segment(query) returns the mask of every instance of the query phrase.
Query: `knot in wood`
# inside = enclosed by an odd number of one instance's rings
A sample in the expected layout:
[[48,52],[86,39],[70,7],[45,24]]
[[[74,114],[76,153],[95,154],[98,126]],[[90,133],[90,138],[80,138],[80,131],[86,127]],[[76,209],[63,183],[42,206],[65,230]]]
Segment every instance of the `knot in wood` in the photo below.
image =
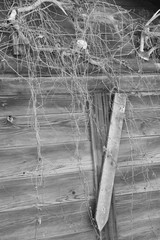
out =
[[7,121],[11,123],[13,123],[13,119],[14,120],[12,116],[10,114],[7,118]]

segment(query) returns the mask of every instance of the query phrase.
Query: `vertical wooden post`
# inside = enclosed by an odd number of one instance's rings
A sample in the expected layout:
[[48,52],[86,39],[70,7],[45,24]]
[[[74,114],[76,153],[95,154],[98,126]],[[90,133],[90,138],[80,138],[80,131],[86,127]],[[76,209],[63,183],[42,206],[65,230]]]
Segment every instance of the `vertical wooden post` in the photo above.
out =
[[[92,113],[90,119],[90,123],[91,143],[91,148],[92,156],[94,167],[94,176],[95,196],[97,202],[98,196],[98,191],[101,173],[101,171],[103,163],[103,146],[105,146],[109,128],[109,120],[110,110],[109,103],[110,95],[106,92],[97,92],[93,94],[92,98],[93,96]],[[100,232],[99,234],[100,239],[102,240],[106,239],[111,240],[109,237],[109,230],[107,225],[103,232]]]
[[106,147],[104,160],[99,191],[97,206],[96,213],[96,219],[99,231],[100,230],[101,231],[107,222],[108,220],[110,208],[112,194],[114,182],[115,174],[117,163],[118,154],[122,128],[125,109],[126,103],[126,96],[127,95],[123,94],[116,93],[114,99],[112,113],[110,127],[108,137],[107,147]]
[[103,146],[105,145],[109,126],[109,109],[108,102],[109,96],[105,93],[100,93],[102,92],[98,93],[94,93],[93,97],[93,101],[92,112],[90,120],[91,136],[92,157],[93,158],[95,178],[95,182],[96,198],[98,197],[98,189],[102,166]]

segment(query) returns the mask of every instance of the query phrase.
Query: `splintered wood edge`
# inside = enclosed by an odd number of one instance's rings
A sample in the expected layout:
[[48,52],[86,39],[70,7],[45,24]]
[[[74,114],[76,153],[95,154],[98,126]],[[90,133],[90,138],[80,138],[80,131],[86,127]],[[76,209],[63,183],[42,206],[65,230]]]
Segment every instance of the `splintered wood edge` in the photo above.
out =
[[96,213],[96,220],[98,227],[99,231],[101,231],[107,222],[108,220],[110,208],[112,194],[114,182],[116,168],[118,156],[120,141],[122,128],[125,109],[126,103],[126,99],[127,95],[123,94],[116,93],[115,96],[113,106],[111,121],[108,138],[108,141],[106,149],[105,154],[104,162],[102,172],[98,199]]

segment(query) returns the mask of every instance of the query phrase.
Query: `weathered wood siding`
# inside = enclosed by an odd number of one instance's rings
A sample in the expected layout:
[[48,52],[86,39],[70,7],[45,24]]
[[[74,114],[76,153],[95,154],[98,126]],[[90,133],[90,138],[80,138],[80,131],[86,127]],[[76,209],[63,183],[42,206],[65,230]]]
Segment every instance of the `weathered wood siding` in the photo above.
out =
[[[62,87],[60,93],[54,94],[54,88],[51,89],[51,81],[49,86],[41,81],[41,93],[37,97],[38,109],[37,109],[40,132],[40,141],[42,146],[43,168],[43,174],[37,170],[37,154],[35,133],[33,127],[33,122],[32,101],[28,84],[25,79],[1,77],[0,82],[0,240],[29,240],[34,239],[75,240],[96,239],[96,235],[93,227],[91,223],[90,207],[93,208],[94,202],[93,169],[93,165],[91,157],[90,142],[87,126],[87,116],[78,105],[72,102],[72,98],[69,94],[65,94]],[[13,123],[7,120],[8,116],[13,116]]]
[[[142,93],[140,92],[133,95],[128,94],[128,99],[127,106],[123,128],[116,176],[115,183],[116,213],[118,236],[118,240],[129,240],[133,239],[150,240],[159,239],[160,231],[159,225],[160,221],[160,143],[160,96],[157,91],[150,93],[149,88],[148,91]],[[150,79],[148,76],[148,83]],[[146,91],[147,89],[147,83],[146,85]]]
[[[0,239],[4,240],[19,239],[29,240],[33,239],[56,240],[96,240],[96,233],[92,223],[90,207],[95,211],[95,200],[103,162],[103,147],[105,143],[110,119],[108,114],[111,108],[109,103],[110,97],[106,92],[106,86],[112,88],[117,85],[117,89],[128,94],[127,105],[123,127],[115,181],[114,193],[110,215],[109,222],[101,236],[105,240],[111,239],[125,240],[136,239],[153,240],[158,239],[160,232],[159,227],[160,217],[160,190],[160,120],[160,79],[158,75],[137,75],[131,76],[117,76],[112,82],[106,77],[92,77],[87,79],[80,79],[81,83],[87,84],[88,89],[92,89],[94,109],[92,135],[89,134],[87,126],[88,116],[78,103],[73,102],[71,95],[65,92],[66,85],[70,85],[71,79],[64,80],[60,78],[41,78],[41,93],[37,96],[38,110],[38,117],[43,160],[43,176],[38,176],[36,140],[33,125],[33,119],[32,102],[28,83],[25,79],[12,77],[0,77],[0,210]],[[14,117],[12,123],[7,120],[8,116]],[[39,184],[38,195],[36,187],[37,179]]]

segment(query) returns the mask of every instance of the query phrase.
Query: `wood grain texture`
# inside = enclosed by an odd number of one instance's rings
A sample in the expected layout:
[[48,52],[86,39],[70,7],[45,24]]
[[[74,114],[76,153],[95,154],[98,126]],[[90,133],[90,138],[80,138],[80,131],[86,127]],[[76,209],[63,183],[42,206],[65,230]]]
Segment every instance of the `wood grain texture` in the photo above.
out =
[[112,70],[118,74],[118,73],[123,74],[134,74],[136,73],[137,75],[150,74],[156,74],[160,71],[160,67],[158,63],[157,65],[154,60],[151,59],[150,61],[145,61],[135,56],[137,54],[132,54],[132,56],[128,56],[126,57],[120,58],[121,62],[125,63],[124,64],[120,64],[117,60],[117,63],[115,60],[115,64],[112,65]]
[[[120,51],[120,55],[119,54],[116,59],[116,53],[114,52],[112,53],[115,57],[112,64],[110,62],[110,67],[112,67],[112,71],[115,73],[120,74],[132,74],[138,73],[136,74],[153,73],[159,73],[160,69],[159,63],[156,64],[154,60],[149,60],[151,61],[147,62],[137,58],[135,52],[135,48],[134,51],[132,45],[127,47],[127,45],[130,45],[128,39],[128,42],[123,45],[125,47],[119,46],[119,48],[124,51],[122,52]],[[25,76],[29,74],[28,71],[28,64],[25,63],[29,60],[23,59],[24,60],[19,59],[18,61],[14,58],[5,54],[5,64],[1,61],[0,68],[1,73],[5,74],[9,74],[20,75]],[[63,72],[62,73],[62,68],[58,67],[54,67],[52,66],[51,68],[47,67],[46,66],[42,61],[38,64],[42,66],[37,66],[36,71],[37,74],[43,76],[57,75],[61,75]],[[93,72],[97,74],[101,74],[103,73],[102,69],[100,69],[91,64],[87,66],[87,73],[91,75],[93,74]],[[80,75],[86,74],[86,66],[85,64],[81,64],[79,68],[77,68],[77,74],[82,74]],[[113,39],[109,42],[115,45],[113,46],[116,47],[117,41],[115,43]],[[127,56],[125,57],[120,57],[122,53],[127,54]],[[108,37],[111,37],[107,35],[107,40],[109,40]],[[110,50],[112,46],[109,45]],[[111,29],[111,25],[109,29],[110,31]],[[106,49],[102,50],[106,52]],[[115,39],[115,34],[114,37]]]
[[[82,232],[91,231],[92,227],[88,212],[88,205],[84,200],[75,202],[52,205],[50,204],[46,206],[39,205],[39,209],[35,206],[24,209],[19,209],[12,211],[8,211],[10,210],[0,212],[0,238],[3,240],[9,240],[14,239],[21,240],[19,239],[29,240],[37,238],[38,239],[44,239],[54,237],[56,238],[62,236],[75,234],[75,240],[76,238],[76,233],[78,234]],[[93,202],[90,202],[89,206],[93,207]]]
[[[59,142],[64,142],[82,140],[87,140],[87,126],[86,119],[85,115],[81,114],[72,114],[74,115],[66,114],[60,114],[56,115],[40,116],[38,117],[39,127],[39,134],[42,146],[43,145],[53,144]],[[36,135],[34,129],[34,119],[27,116],[18,116],[14,118],[13,115],[13,123],[9,122],[6,118],[0,118],[0,148],[18,146],[31,146],[36,145]]]
[[160,79],[159,75],[150,73],[146,74],[141,73],[137,74],[132,74],[128,75],[126,71],[126,74],[124,74],[116,79],[117,83],[117,88],[118,86],[119,91],[126,92],[139,92],[143,91],[148,93],[149,91],[157,92],[157,96],[159,94],[160,86]]
[[91,239],[92,240],[96,240],[97,238],[97,234],[96,236],[95,230],[90,230],[92,231],[89,231],[77,233],[67,235],[65,234],[64,236],[60,236],[48,238],[39,238],[40,240],[44,239],[42,240],[76,240],[74,239],[79,240],[87,240]]
[[[93,99],[92,112],[92,116],[90,120],[91,133],[92,141],[91,139],[92,149],[92,160],[94,164],[94,178],[96,193],[96,200],[98,196],[98,188],[100,180],[102,165],[103,167],[103,160],[104,154],[103,147],[105,146],[107,139],[108,134],[110,117],[111,111],[111,96],[109,96],[107,92],[97,92],[92,94]],[[114,204],[113,197],[112,198],[109,218],[107,223],[103,229],[104,230],[100,232],[100,238],[103,239],[117,240],[116,218],[115,213],[115,208]]]
[[150,110],[146,109],[142,109],[144,110],[138,110],[130,113],[131,116],[127,116],[127,112],[126,114],[125,121],[123,125],[122,136],[122,138],[127,137],[149,136],[153,136],[160,135],[160,109],[155,110],[155,109]]
[[[42,96],[46,96],[50,95],[52,96],[56,94],[68,94],[74,96],[72,92],[81,94],[81,90],[83,89],[83,94],[87,93],[89,89],[91,90],[102,89],[104,88],[108,90],[108,87],[112,86],[111,80],[108,77],[104,76],[83,77],[58,77],[54,76],[56,77],[40,77],[36,78],[36,81],[38,81],[39,89],[37,89],[37,93],[41,94]],[[12,75],[8,76],[4,75],[0,75],[0,84],[1,96],[6,96],[4,95],[13,96],[22,96],[31,95],[31,93],[29,85],[29,78],[25,77],[16,77]],[[106,88],[104,83],[102,82],[105,80],[107,84]]]
[[[136,93],[139,92],[145,92],[147,93],[152,91],[158,95],[160,90],[160,83],[159,78],[160,80],[159,74],[153,73],[144,74],[138,73],[129,74],[127,72],[124,74],[117,74],[106,76],[102,75],[83,77],[69,78],[71,77],[38,77],[37,79],[39,83],[40,89],[40,93],[47,96],[50,95],[67,93],[70,94],[73,92],[73,86],[75,86],[75,91],[80,93],[80,89],[76,88],[79,84],[83,87],[83,91],[87,93],[87,89],[91,91],[101,90],[105,90],[112,89],[114,85],[119,91]],[[25,96],[26,94],[30,94],[29,83],[28,85],[29,78],[25,77],[16,77],[12,75],[0,75],[0,82],[1,96],[5,95],[12,96],[18,95]]]
[[104,93],[99,92],[101,93],[92,93],[92,97],[93,101],[90,117],[90,127],[91,141],[91,145],[92,159],[94,167],[94,178],[96,193],[97,198],[98,196],[98,186],[100,181],[103,158],[104,153],[103,151],[103,147],[106,143],[108,130],[109,126],[109,109],[110,111],[109,104],[109,98],[108,94],[103,92]]
[[118,239],[121,240],[136,239],[153,240],[158,239],[160,233],[159,228],[159,217],[160,173],[160,134],[159,130],[160,116],[160,96],[149,92],[145,94],[138,93],[134,95],[129,95],[126,108],[125,119],[123,127],[122,136],[117,167],[115,182],[116,209],[117,217]]
[[[41,204],[50,204],[68,202],[73,202],[82,199],[86,199],[94,197],[93,176],[93,171],[79,171],[72,173],[68,173],[59,175],[55,174],[51,176],[42,175],[42,172],[40,171],[33,170],[25,176],[25,175],[15,179],[7,178],[9,179],[4,179],[0,181],[0,211],[5,210],[14,210],[14,208],[22,208],[35,205],[37,201]],[[37,190],[36,186],[38,186],[38,200],[37,197]]]
[[[75,142],[60,144],[44,146],[42,147],[43,173],[48,176],[69,173],[77,171],[80,169],[85,170],[92,170],[93,166],[90,151],[90,141],[84,141],[76,144]],[[8,179],[12,179],[30,176],[37,166],[38,161],[37,156],[37,151],[36,147],[32,147],[18,148],[14,148],[0,149],[0,181],[5,178]]]
[[145,136],[149,136],[160,135],[160,130],[159,132],[160,126],[160,104],[159,106],[160,101],[160,97],[151,95],[152,96],[136,96],[138,97],[133,96],[129,96],[128,98],[126,110],[125,115],[125,121],[123,125],[122,137],[128,137],[133,138],[131,137]]
[[[103,161],[103,157],[104,153],[103,148],[105,145],[107,140],[107,136],[109,128],[110,109],[109,102],[109,98],[110,98],[107,93],[101,92],[99,93],[94,93],[93,96],[93,103],[92,108],[93,106],[91,120],[91,128],[92,142],[91,140],[92,145],[93,159],[95,167],[96,176],[95,176],[97,183],[96,182],[97,187],[97,189],[100,181],[102,167]],[[97,190],[97,195],[98,193],[98,188]]]
[[[93,168],[90,150],[90,143],[88,140],[88,117],[82,112],[85,112],[81,105],[83,97],[77,95],[71,96],[71,87],[67,81],[59,82],[59,80],[47,79],[44,78],[38,83],[42,86],[37,91],[37,109],[40,139],[42,147],[42,164],[37,162],[37,156],[36,141],[34,129],[34,123],[29,85],[26,79],[5,79],[0,79],[0,187],[0,239],[5,240],[18,240],[44,239],[80,239],[80,235],[84,236],[84,239],[96,239],[94,230],[90,219],[88,207],[90,200],[94,199]],[[13,117],[13,122],[8,121],[8,116]],[[83,86],[87,86],[86,82]],[[60,89],[60,93],[56,88]],[[66,94],[59,94],[63,92]]]
[[160,147],[159,149],[160,143],[160,137],[158,136],[154,136],[156,137],[149,136],[151,137],[145,137],[129,138],[121,139],[120,146],[118,161],[118,167],[126,166],[147,165],[152,165],[160,163]]
[[[37,97],[37,113],[40,114],[46,115],[51,113],[53,114],[77,112],[81,112],[82,111],[82,107],[80,103],[78,103],[78,98],[76,103],[76,98],[68,94],[58,95],[59,94],[53,95],[42,95],[38,94]],[[0,117],[11,115],[15,116],[19,115],[20,116],[32,115],[33,113],[32,107],[33,105],[31,97],[29,94],[22,95],[18,93],[12,96],[13,95],[5,95],[1,96],[1,90],[0,93]]]
[[118,231],[120,240],[125,239],[123,240],[132,239],[153,240],[158,239],[160,232],[159,223],[160,207],[159,209],[160,201],[160,191],[151,191],[153,192],[138,193],[120,196],[116,197],[116,201],[117,223]]
[[154,93],[149,91],[147,92],[140,92],[139,90],[139,92],[131,94],[130,92],[128,95],[126,107],[126,111],[129,115],[129,112],[133,112],[137,110],[141,110],[145,109],[152,110],[160,109],[159,103],[160,103],[160,94],[154,95]]
[[123,120],[125,110],[126,102],[126,95],[124,94],[120,94],[116,93],[114,98],[113,107],[110,125],[108,136],[108,139],[105,152],[103,167],[101,176],[101,180],[99,188],[99,192],[97,205],[96,212],[96,219],[99,231],[100,230],[101,231],[108,220],[112,195],[113,188],[116,169],[116,166],[118,157],[119,147],[121,135]]
[[158,165],[149,165],[138,166],[122,167],[117,169],[117,171],[115,179],[115,194],[118,195],[122,195],[138,193],[144,192],[146,193],[152,191],[159,191],[160,189],[160,164],[156,164]]

